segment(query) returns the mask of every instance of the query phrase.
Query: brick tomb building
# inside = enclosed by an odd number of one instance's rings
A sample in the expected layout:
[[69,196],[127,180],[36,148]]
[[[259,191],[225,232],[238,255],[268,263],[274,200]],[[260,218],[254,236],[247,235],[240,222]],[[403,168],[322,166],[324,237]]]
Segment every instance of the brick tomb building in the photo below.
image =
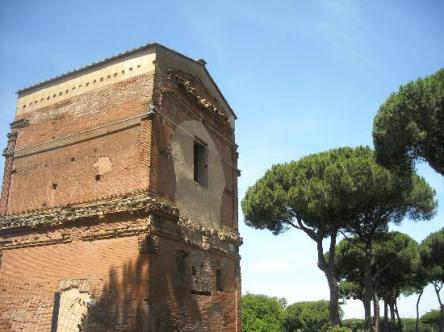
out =
[[73,331],[240,331],[240,294],[239,237],[237,215],[237,149],[234,132],[235,115],[209,74],[203,60],[196,61],[158,44],[148,44],[37,84],[19,91],[16,116],[8,135],[0,210],[0,330]]

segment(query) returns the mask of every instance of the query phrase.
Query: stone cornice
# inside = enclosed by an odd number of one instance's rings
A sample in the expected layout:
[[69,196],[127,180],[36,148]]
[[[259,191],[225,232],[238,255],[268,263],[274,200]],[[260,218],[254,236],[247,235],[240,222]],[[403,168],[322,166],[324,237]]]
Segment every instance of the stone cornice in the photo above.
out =
[[[0,218],[0,233],[9,234],[0,241],[0,249],[10,249],[24,247],[47,245],[70,242],[74,240],[91,241],[110,238],[149,234],[164,234],[180,239],[189,244],[205,250],[216,250],[232,255],[237,255],[237,249],[242,243],[242,239],[237,231],[227,227],[215,228],[197,223],[186,218],[180,217],[178,209],[170,203],[146,191],[138,191],[129,194],[114,196],[91,202],[64,206],[50,209],[29,211],[22,214],[4,216]],[[89,229],[86,233],[78,231],[78,225],[76,221],[87,218],[104,218],[112,213],[147,212],[147,217],[132,220],[131,225],[110,223],[105,229],[95,229],[88,226],[81,226]],[[40,226],[50,227],[59,226],[68,226],[62,231],[49,231],[37,237],[28,232],[24,235],[17,234],[16,230],[26,229],[31,230]]]
[[217,117],[227,123],[228,123],[227,117],[222,109],[215,105],[209,100],[203,96],[200,95],[198,89],[194,86],[192,82],[186,78],[187,74],[177,70],[170,69],[168,72],[168,80],[175,82],[190,99],[191,99],[203,110],[211,113],[217,115]]
[[148,228],[151,234],[157,234],[181,240],[188,244],[196,247],[202,250],[214,250],[225,253],[225,254],[237,256],[238,254],[238,248],[243,242],[238,232],[226,227],[216,228],[198,223],[186,218],[180,217],[172,223],[155,215],[151,215],[148,219]]
[[155,43],[150,43],[134,48],[124,51],[116,55],[106,58],[97,61],[81,67],[72,70],[62,74],[37,83],[19,90],[16,93],[20,95],[55,82],[65,79],[69,76],[73,76],[80,73],[96,68],[123,58],[130,55],[147,50],[157,48],[161,48],[165,50],[183,58],[187,60],[198,64],[204,67],[205,66],[201,61],[193,59],[158,43],[154,42]]
[[216,229],[203,225],[197,224],[187,219],[181,218],[177,219],[163,218],[153,214],[146,217],[106,224],[101,226],[96,224],[94,225],[77,225],[70,228],[61,229],[54,229],[43,232],[9,235],[5,237],[0,236],[0,261],[1,259],[2,250],[8,250],[29,247],[34,247],[68,243],[75,241],[91,241],[124,237],[138,236],[139,250],[140,254],[153,254],[157,253],[160,239],[165,237],[184,242],[190,245],[206,251],[213,250],[226,254],[232,257],[238,257],[238,247],[243,243],[238,233],[225,227],[221,229]]
[[5,148],[2,153],[2,156],[6,158],[9,157],[13,156],[14,155],[12,151],[10,150],[12,149]]
[[7,134],[8,141],[12,141],[14,140],[18,137],[18,133],[17,131],[13,131]]
[[130,221],[113,223],[108,224],[103,227],[96,227],[99,225],[91,225],[75,226],[61,230],[54,229],[43,232],[38,232],[23,234],[19,234],[9,235],[5,237],[0,236],[0,253],[3,248],[3,250],[51,245],[65,243],[69,243],[76,240],[85,241],[93,241],[98,240],[133,236],[148,233],[148,228],[147,218],[138,218]]
[[32,229],[41,226],[51,227],[73,223],[81,219],[96,217],[101,218],[105,217],[106,215],[125,212],[155,212],[167,215],[178,217],[178,209],[169,203],[145,191],[140,191],[118,196],[117,195],[101,199],[96,201],[63,206],[54,208],[29,211],[20,214],[12,215],[8,215],[0,217],[0,232],[4,233],[17,229]]
[[11,124],[10,122],[10,128],[12,129],[16,129],[23,128],[29,125],[29,120],[27,119],[20,119],[15,121],[14,120]]
[[181,237],[187,242],[196,244],[203,249],[207,249],[214,248],[219,249],[223,247],[222,245],[224,242],[228,242],[240,247],[242,243],[242,239],[238,233],[227,227],[223,227],[219,229],[197,223],[185,218],[179,218],[178,224],[177,223]]

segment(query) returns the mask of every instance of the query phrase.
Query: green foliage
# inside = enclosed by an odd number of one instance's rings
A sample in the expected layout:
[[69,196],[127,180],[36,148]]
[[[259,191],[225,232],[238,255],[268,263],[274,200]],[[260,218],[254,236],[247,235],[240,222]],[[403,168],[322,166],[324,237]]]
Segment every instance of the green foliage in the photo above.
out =
[[427,325],[433,326],[434,328],[438,329],[440,320],[440,311],[438,310],[432,310],[422,315],[420,319],[421,323]]
[[[435,193],[423,178],[411,172],[406,176],[400,176],[377,164],[372,150],[367,147],[349,148],[345,147],[307,156],[297,161],[275,165],[247,191],[241,205],[247,225],[260,229],[269,229],[276,235],[292,227],[302,230],[317,243],[318,255],[318,265],[324,272],[331,285],[335,283],[333,270],[335,250],[330,250],[329,258],[325,259],[323,255],[322,239],[331,236],[330,243],[334,245],[338,231],[364,234],[370,231],[386,231],[388,222],[399,222],[406,216],[412,219],[429,219],[433,217],[436,208]],[[330,319],[333,323],[338,321],[337,314],[338,305],[336,288],[331,288]]]
[[375,274],[380,273],[380,277],[377,277],[379,295],[386,299],[396,299],[406,288],[410,287],[412,280],[415,276],[415,268],[419,259],[418,243],[406,234],[395,232],[390,232],[377,241],[375,247]]
[[408,83],[400,88],[397,92],[391,95],[380,108],[374,120],[373,133],[374,142],[378,161],[387,166],[404,171],[414,168],[415,160],[425,160],[440,174],[444,175],[444,69],[441,69],[431,76]]
[[379,285],[376,290],[379,295],[387,299],[398,297],[403,289],[410,286],[412,275],[419,258],[418,244],[412,238],[405,234],[397,232],[390,232],[381,235],[374,241],[372,255],[370,261],[365,260],[364,243],[356,238],[349,240],[343,240],[336,246],[336,271],[341,280],[340,287],[341,294],[347,298],[362,299],[364,288],[364,272],[366,264],[371,264],[372,274],[375,285]]
[[[410,296],[414,294],[420,295],[429,282],[428,278],[430,272],[423,266],[419,255],[418,259],[414,261],[413,269],[409,277],[409,282],[403,290],[403,295]],[[419,245],[418,247],[418,254],[419,252]]]
[[[403,318],[402,320],[403,332],[416,332],[416,319],[412,318]],[[430,325],[424,324],[421,322],[419,322],[419,331],[422,332],[437,332],[437,328],[435,328]]]
[[316,331],[323,332],[353,332],[352,330],[346,327],[342,326],[334,326],[330,324],[326,324],[320,329]]
[[347,319],[342,321],[342,326],[349,328],[352,332],[359,332],[364,331],[364,329],[365,323],[363,319]]
[[[342,321],[342,326],[349,328],[353,332],[364,332],[364,324],[365,326],[364,320],[360,319],[348,319]],[[412,318],[402,318],[403,332],[416,332],[416,320]],[[432,327],[420,321],[419,328],[419,332],[433,332]],[[391,331],[395,331],[396,327],[389,320],[388,324],[390,328],[391,325]],[[383,330],[384,323],[382,318],[380,324],[380,331],[384,331]],[[434,331],[436,332],[437,328],[435,327]]]
[[284,300],[264,295],[247,294],[247,295],[242,296],[241,302],[242,316],[242,331],[249,332],[281,332],[285,315],[284,308],[285,301]]
[[366,264],[371,263],[366,261],[365,256],[364,246],[362,242],[356,238],[352,238],[351,240],[343,240],[338,243],[336,247],[336,260],[335,264],[337,276],[340,281],[339,286],[340,294],[347,299],[351,298],[354,299],[363,300],[364,286],[364,270]]
[[[363,300],[363,284],[347,280],[348,279],[343,279],[339,282],[338,287],[340,296],[345,299]],[[344,274],[341,272],[336,271],[338,278],[344,278]]]
[[277,234],[286,230],[298,220],[303,222],[305,226],[323,238],[333,231],[343,228],[360,228],[367,223],[373,223],[374,219],[363,218],[364,215],[377,215],[385,222],[392,221],[399,222],[406,215],[413,219],[430,219],[434,214],[436,203],[433,198],[435,194],[423,178],[413,174],[407,177],[401,177],[376,164],[372,150],[367,147],[333,149],[326,152],[310,155],[299,160],[288,163],[275,165],[253,186],[249,188],[242,202],[242,208],[247,225],[261,229],[267,228]]
[[[421,243],[420,247],[421,263],[426,276],[426,280],[433,285],[439,303],[442,307],[441,291],[444,286],[444,227],[442,229],[427,236]],[[440,316],[440,328],[444,329],[444,316]],[[444,310],[443,306],[440,310]]]
[[420,248],[421,261],[423,266],[428,272],[428,276],[429,282],[437,281],[438,282],[444,282],[444,228],[436,232],[432,233],[421,243]]
[[350,195],[353,190],[353,184],[343,165],[354,151],[350,147],[307,156],[297,161],[284,164],[274,165],[254,186],[249,188],[242,202],[242,207],[247,225],[262,229],[267,228],[276,234],[288,229],[289,222],[293,222],[295,218],[301,218],[310,228],[318,230],[324,237],[339,223],[343,222],[342,216],[347,215],[344,199]]
[[[442,301],[440,293],[444,286],[444,228],[431,234],[421,242],[420,249],[421,263],[426,274],[426,280],[430,283],[432,283],[439,303],[442,305]],[[444,329],[444,315],[441,315],[440,329]]]
[[298,302],[288,306],[285,310],[286,316],[284,322],[284,330],[288,332],[294,332],[298,331],[305,332],[316,332],[320,330],[322,326],[323,326],[329,322],[329,301],[321,300],[319,301]]

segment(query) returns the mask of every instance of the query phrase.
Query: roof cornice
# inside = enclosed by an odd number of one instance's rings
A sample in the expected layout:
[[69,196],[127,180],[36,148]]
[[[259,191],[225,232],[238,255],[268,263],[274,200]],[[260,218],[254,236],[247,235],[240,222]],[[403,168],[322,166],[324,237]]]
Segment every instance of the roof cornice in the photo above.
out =
[[21,89],[16,92],[19,96],[29,93],[35,90],[68,78],[81,73],[104,65],[111,62],[130,55],[135,54],[135,53],[152,49],[161,48],[196,64],[202,67],[204,71],[208,76],[222,97],[222,98],[227,105],[229,110],[236,120],[237,117],[215,82],[205,66],[206,62],[202,59],[196,60],[165,46],[158,43],[150,43],[134,48],[125,51],[113,56],[97,61],[62,74],[37,83]]
[[157,43],[149,43],[139,47],[133,48],[120,53],[110,57],[102,59],[84,66],[75,69],[59,75],[37,83],[19,90],[16,93],[20,95],[30,91],[48,84],[49,83],[53,83],[59,80],[64,79],[70,76],[84,72],[84,71],[92,69],[126,56],[142,51],[151,49],[155,49],[156,47],[160,47],[167,50],[196,63],[202,66],[205,66],[202,62],[188,57],[182,54]]

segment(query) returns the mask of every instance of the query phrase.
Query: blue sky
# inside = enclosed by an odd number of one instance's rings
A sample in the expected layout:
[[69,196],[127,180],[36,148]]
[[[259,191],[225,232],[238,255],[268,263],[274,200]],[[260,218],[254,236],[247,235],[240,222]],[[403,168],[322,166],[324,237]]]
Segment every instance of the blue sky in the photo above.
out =
[[[240,155],[239,197],[274,163],[296,159],[308,154],[340,146],[371,145],[372,120],[380,104],[403,83],[434,72],[444,66],[444,2],[428,0],[366,1],[353,0],[282,1],[41,1],[0,0],[0,145],[5,148],[7,131],[15,113],[16,90],[100,59],[146,43],[156,41],[194,58],[204,58],[211,73],[238,116],[236,132]],[[315,244],[304,235],[293,230],[277,238],[266,231],[257,231],[244,226],[240,214],[241,232],[245,243],[242,248],[243,292],[263,293],[287,298],[289,302],[314,299],[329,298],[326,280],[316,266]],[[442,206],[436,218],[428,223],[416,223],[406,220],[398,229],[421,241],[429,233],[444,226],[444,214]],[[419,170],[437,191],[439,202],[444,206],[444,178],[436,174],[426,165],[420,165]],[[439,306],[432,290],[428,288],[421,304],[421,312]],[[403,316],[414,316],[414,298],[401,300],[400,311]],[[345,308],[346,317],[363,316],[362,304],[351,302]]]

